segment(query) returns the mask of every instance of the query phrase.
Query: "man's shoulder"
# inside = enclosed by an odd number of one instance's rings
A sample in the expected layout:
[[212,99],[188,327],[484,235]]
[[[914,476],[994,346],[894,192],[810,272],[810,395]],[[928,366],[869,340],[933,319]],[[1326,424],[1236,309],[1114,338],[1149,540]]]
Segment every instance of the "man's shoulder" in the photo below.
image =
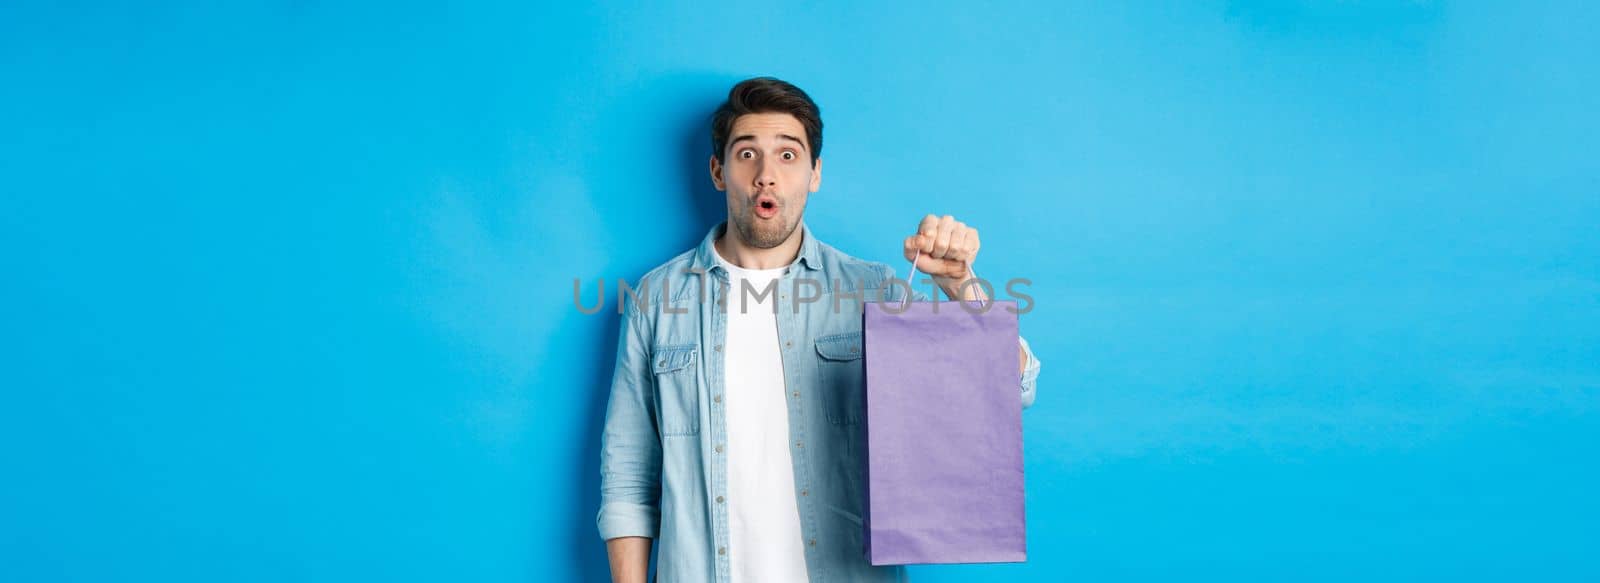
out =
[[653,317],[663,304],[680,301],[684,296],[683,290],[695,288],[695,283],[688,280],[694,273],[690,271],[697,249],[691,248],[647,271],[641,276],[631,279],[618,278],[616,293],[619,311],[638,326],[651,326]]
[[[633,280],[632,286],[641,294],[648,294],[650,300],[660,300],[664,282],[675,284],[681,279],[693,275],[690,269],[694,259],[697,249],[692,247],[644,273],[643,275]],[[675,286],[664,286],[671,290]]]
[[877,289],[883,287],[886,281],[894,277],[894,269],[889,265],[856,257],[842,251],[818,239],[817,243],[817,254],[822,272],[826,274],[829,281],[824,284],[824,288],[849,290],[866,289]]

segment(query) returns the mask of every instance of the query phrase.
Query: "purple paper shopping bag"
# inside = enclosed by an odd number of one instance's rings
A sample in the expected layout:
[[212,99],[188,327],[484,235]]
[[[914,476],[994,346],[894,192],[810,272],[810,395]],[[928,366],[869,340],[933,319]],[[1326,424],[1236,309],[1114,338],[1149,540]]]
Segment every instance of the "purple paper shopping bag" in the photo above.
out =
[[962,303],[958,302],[867,303],[864,314],[866,386],[866,551],[872,565],[1016,562],[1026,561],[1018,328],[1015,302]]

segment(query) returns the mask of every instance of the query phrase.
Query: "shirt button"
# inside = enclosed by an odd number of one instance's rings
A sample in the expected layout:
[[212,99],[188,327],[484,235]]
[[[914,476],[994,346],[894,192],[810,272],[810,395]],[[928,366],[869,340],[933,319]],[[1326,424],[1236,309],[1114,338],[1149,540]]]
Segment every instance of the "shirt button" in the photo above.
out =
[[801,493],[801,497],[805,497],[809,495],[809,490],[802,490]]
[[794,398],[799,398],[800,396],[800,392],[796,391],[792,393]]
[[787,347],[792,347],[792,341],[786,341],[786,343],[785,343]]
[[721,352],[723,348],[723,345],[719,344],[714,347],[717,352]]
[[816,539],[811,539],[808,541],[808,545],[814,547],[816,546]]
[[715,403],[721,403],[722,399],[721,395],[716,395],[713,399]]
[[716,498],[716,502],[721,503],[725,502],[724,501],[724,497],[723,496],[719,496]]
[[799,448],[803,448],[803,442],[797,441],[796,443],[796,447]]
[[714,448],[716,453],[722,453],[723,451],[723,447],[722,445],[718,445]]
[[719,547],[718,552],[719,555],[726,555],[726,548],[724,547]]

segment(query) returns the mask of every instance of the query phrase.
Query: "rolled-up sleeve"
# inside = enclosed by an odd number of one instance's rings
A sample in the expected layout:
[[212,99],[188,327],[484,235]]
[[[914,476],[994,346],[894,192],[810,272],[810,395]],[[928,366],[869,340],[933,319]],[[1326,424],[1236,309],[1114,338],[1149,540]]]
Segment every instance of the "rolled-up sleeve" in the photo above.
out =
[[1021,375],[1021,403],[1023,408],[1028,408],[1034,403],[1036,394],[1037,380],[1040,368],[1040,362],[1035,356],[1026,339],[1019,336],[1019,342],[1022,350],[1026,357],[1026,362]]
[[615,368],[601,439],[601,495],[597,523],[601,539],[608,540],[621,537],[657,537],[660,520],[659,502],[662,453],[654,412],[654,383],[650,367],[650,348],[642,318],[633,304],[629,302],[621,323]]

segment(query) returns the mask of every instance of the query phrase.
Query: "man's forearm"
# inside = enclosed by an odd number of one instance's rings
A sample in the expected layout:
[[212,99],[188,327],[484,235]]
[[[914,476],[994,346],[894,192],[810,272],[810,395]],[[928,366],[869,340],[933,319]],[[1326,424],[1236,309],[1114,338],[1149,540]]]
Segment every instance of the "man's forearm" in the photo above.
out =
[[613,583],[645,583],[651,547],[652,539],[644,537],[621,537],[605,541],[609,559]]
[[[990,299],[983,286],[977,283],[963,286],[964,283],[977,279],[975,273],[969,273],[967,277],[955,278],[933,277],[932,281],[943,291],[947,297],[964,301],[986,301]],[[938,297],[933,298],[936,302]]]

